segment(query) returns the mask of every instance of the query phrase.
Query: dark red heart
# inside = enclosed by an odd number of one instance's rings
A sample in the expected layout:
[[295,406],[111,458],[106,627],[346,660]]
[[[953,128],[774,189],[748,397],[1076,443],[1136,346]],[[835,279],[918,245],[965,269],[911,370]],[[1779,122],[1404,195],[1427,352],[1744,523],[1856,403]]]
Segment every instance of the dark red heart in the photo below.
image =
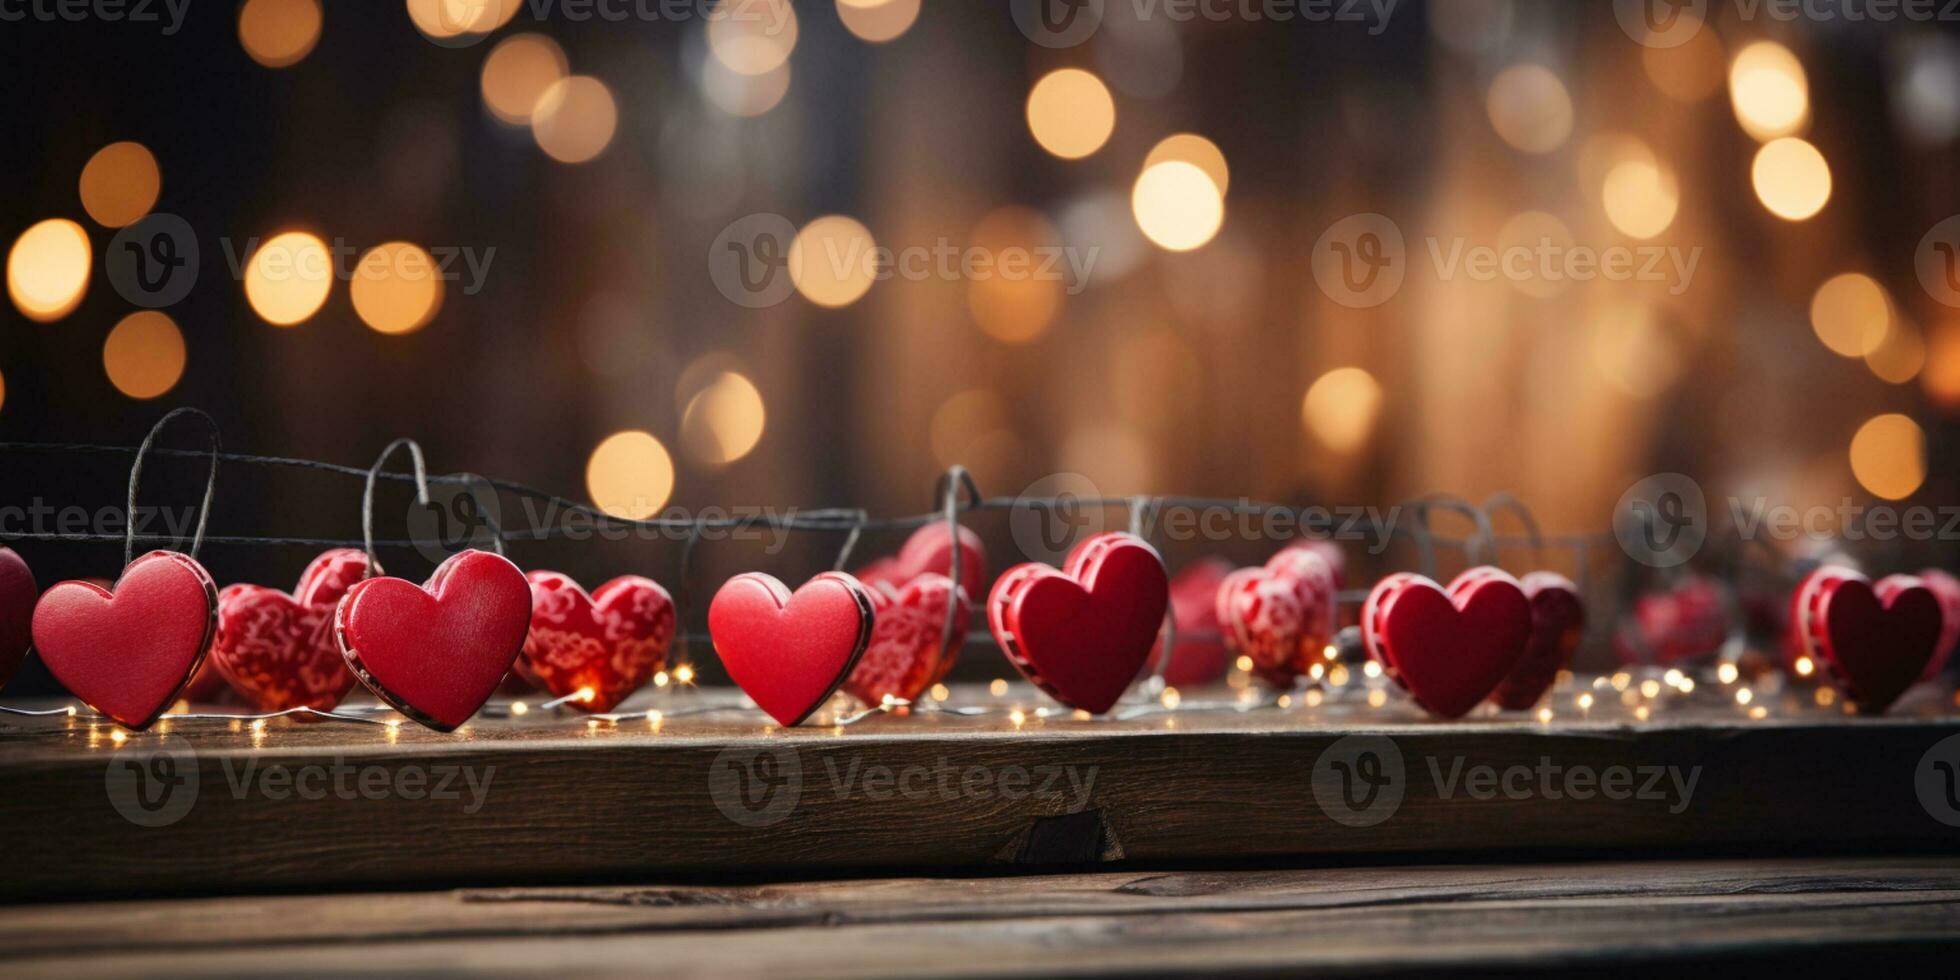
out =
[[452,731],[470,719],[494,691],[522,649],[530,619],[531,594],[523,573],[507,559],[485,551],[465,550],[443,561],[423,587],[395,577],[368,578],[351,587],[336,611],[335,632],[340,651],[355,675],[382,700],[424,725],[438,731]]
[[1623,662],[1631,664],[1672,664],[1715,656],[1729,639],[1731,598],[1725,586],[1706,576],[1694,575],[1665,591],[1644,593],[1634,601],[1632,613],[1621,624],[1614,637],[1615,652]]
[[1815,666],[1820,658],[1811,641],[1807,618],[1819,583],[1826,578],[1846,573],[1857,574],[1852,569],[1826,564],[1813,569],[1803,577],[1792,591],[1789,604],[1782,651],[1785,669],[1797,672],[1800,661],[1807,659]]
[[0,689],[6,685],[24,661],[32,641],[31,624],[34,607],[39,591],[28,565],[12,549],[0,546]]
[[943,642],[952,584],[947,576],[930,573],[915,576],[902,590],[882,582],[867,589],[874,605],[875,623],[868,645],[843,685],[849,693],[868,704],[879,705],[886,696],[912,702],[947,673],[960,652],[970,621],[970,606],[963,588],[959,591],[952,642]]
[[[859,570],[856,577],[868,588],[883,582],[899,589],[921,574],[951,575],[951,535],[945,522],[935,521],[914,531],[896,556],[881,558]],[[977,534],[962,526],[959,530],[961,565],[960,585],[971,596],[985,591],[986,555],[983,542]]]
[[[1583,637],[1586,620],[1585,605],[1575,585],[1563,575],[1548,571],[1537,571],[1526,575],[1518,582],[1531,609],[1531,632],[1524,651],[1516,666],[1494,691],[1490,699],[1505,710],[1525,710],[1535,706],[1556,680],[1558,673],[1569,665]],[[1451,593],[1458,591],[1459,583],[1452,583]]]
[[1264,567],[1239,569],[1228,576],[1218,589],[1216,616],[1230,648],[1252,660],[1254,673],[1269,685],[1282,690],[1289,689],[1320,660],[1334,633],[1337,592],[1332,569],[1317,550],[1291,545],[1272,557]]
[[[1198,686],[1215,681],[1226,673],[1229,658],[1217,615],[1217,597],[1219,586],[1233,570],[1231,563],[1213,556],[1187,566],[1171,579],[1169,587],[1169,604],[1175,628],[1175,640],[1171,656],[1163,671],[1165,683],[1176,687]],[[1151,659],[1161,657],[1161,638],[1151,650]]]
[[1418,704],[1439,718],[1460,718],[1491,694],[1516,667],[1531,635],[1531,607],[1517,581],[1499,569],[1480,570],[1458,577],[1462,588],[1451,594],[1424,576],[1405,574],[1393,575],[1375,587],[1365,605],[1363,617],[1364,644],[1381,657]]
[[158,550],[138,558],[127,567],[112,590],[84,582],[61,582],[48,589],[35,608],[32,623],[33,644],[50,671],[68,691],[117,723],[137,731],[148,727],[168,708],[202,663],[215,634],[216,588],[206,570],[188,554]]
[[874,628],[874,600],[855,576],[830,571],[815,577],[792,594],[780,580],[763,573],[745,573],[727,581],[711,601],[708,618],[711,639],[732,679],[763,710],[787,728],[800,723],[825,702],[845,680],[867,647]]
[[1960,579],[1942,570],[1926,569],[1919,576],[1925,586],[1933,592],[1942,609],[1942,633],[1934,654],[1922,676],[1921,680],[1930,680],[1944,669],[1960,640]]
[[1090,537],[1074,547],[1061,570],[1033,562],[1010,569],[995,585],[988,603],[990,625],[1004,652],[1026,678],[1065,705],[1097,714],[1113,707],[1144,666],[1163,621],[1168,600],[1168,576],[1156,550],[1135,536],[1115,531]]
[[1920,677],[1940,640],[1944,620],[1938,599],[1916,576],[1889,575],[1874,586],[1862,574],[1844,570],[1819,580],[1805,615],[1813,649],[1841,683],[1847,697],[1863,713],[1882,713]]
[[590,700],[573,699],[569,705],[591,712],[610,712],[663,668],[676,630],[676,611],[667,590],[648,578],[636,576],[616,577],[589,595],[570,577],[551,571],[532,571],[528,576],[533,606],[522,662],[540,685],[560,699],[589,688]]
[[293,594],[257,585],[233,584],[219,593],[217,634],[211,650],[211,663],[231,686],[263,712],[281,711],[296,707],[331,710],[355,684],[333,636],[333,615],[346,591],[365,574],[367,561],[359,549],[336,549],[321,554],[306,567]]

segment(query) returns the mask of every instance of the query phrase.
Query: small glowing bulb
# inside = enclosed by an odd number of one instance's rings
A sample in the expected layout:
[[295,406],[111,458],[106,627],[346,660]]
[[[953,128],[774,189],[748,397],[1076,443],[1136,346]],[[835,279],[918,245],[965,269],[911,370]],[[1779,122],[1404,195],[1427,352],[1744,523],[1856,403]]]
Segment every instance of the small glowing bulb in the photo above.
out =
[[1695,681],[1691,678],[1684,677],[1679,686],[1679,690],[1684,694],[1688,694],[1693,692],[1696,686]]
[[670,683],[670,675],[664,670],[656,673],[653,679],[654,683],[657,688],[664,688]]
[[1649,679],[1641,683],[1640,691],[1643,696],[1650,699],[1657,697],[1660,692],[1660,683],[1654,680]]
[[1324,647],[1322,654],[1324,659],[1328,661],[1334,661],[1338,659],[1339,655],[1338,650],[1335,645],[1330,643]]
[[1176,709],[1181,702],[1181,695],[1175,687],[1167,687],[1162,693],[1160,699],[1164,707],[1168,709]]
[[932,700],[936,702],[943,702],[949,699],[950,692],[946,685],[942,684],[934,684],[929,693]]
[[[1828,687],[1819,687],[1816,691],[1814,697],[1816,704],[1826,708],[1835,702],[1835,690]],[[1956,694],[1956,700],[1960,702],[1960,694]]]
[[1623,691],[1627,690],[1631,682],[1631,675],[1626,672],[1622,671],[1615,673],[1612,677],[1612,685],[1616,690]]
[[1092,720],[1093,716],[1086,710],[1077,709],[1072,714],[1073,719],[1079,721],[1087,721]]
[[1795,670],[1798,675],[1802,677],[1808,677],[1812,675],[1815,668],[1812,661],[1809,657],[1805,656],[1799,658],[1795,663]]
[[1326,670],[1322,664],[1317,663],[1310,665],[1309,674],[1310,678],[1315,681],[1321,680],[1326,675]]
[[600,727],[600,720],[595,718],[596,719],[588,719],[587,722],[588,729],[595,730]]
[[1277,701],[1277,706],[1283,709],[1291,707],[1292,702],[1292,697],[1289,695],[1280,695]]
[[1345,686],[1349,681],[1349,672],[1345,666],[1337,664],[1328,672],[1328,682],[1334,686]]
[[1594,703],[1594,697],[1590,692],[1580,694],[1576,700],[1577,706],[1583,711],[1589,711]]
[[510,713],[514,716],[521,716],[526,714],[529,709],[527,704],[522,701],[514,701],[510,707]]
[[1634,714],[1637,720],[1642,721],[1647,721],[1651,715],[1648,706],[1642,705],[1635,708]]
[[646,712],[646,718],[650,723],[659,724],[663,719],[663,715],[661,711],[657,710],[650,710]]
[[1722,684],[1726,685],[1735,683],[1739,676],[1739,669],[1732,663],[1723,663],[1718,668],[1718,678]]
[[1382,674],[1382,670],[1378,662],[1370,660],[1364,664],[1364,674],[1369,678],[1379,678]]
[[1610,682],[1608,678],[1602,675],[1594,679],[1591,686],[1596,690],[1601,690],[1608,686]]
[[1762,706],[1756,706],[1750,709],[1749,716],[1755,720],[1761,720],[1767,717],[1768,712],[1766,707]]
[[678,683],[682,685],[690,685],[694,678],[695,674],[690,665],[680,665],[673,673],[673,679]]
[[174,714],[187,714],[190,710],[190,704],[187,700],[179,699],[173,706],[169,713]]
[[1023,725],[1026,719],[1025,713],[1021,709],[1017,708],[1011,711],[1009,716],[1012,723],[1017,727]]
[[1737,690],[1735,697],[1738,704],[1743,705],[1749,704],[1753,699],[1753,693],[1751,689],[1747,688],[1742,688]]
[[1553,711],[1548,707],[1539,709],[1537,716],[1540,723],[1549,723],[1553,717]]
[[253,720],[250,727],[254,734],[262,733],[266,730],[267,724],[266,719],[261,718]]
[[1368,697],[1368,703],[1371,708],[1379,708],[1385,705],[1387,699],[1386,692],[1381,689],[1377,688],[1370,691]]
[[1008,690],[1008,682],[1004,679],[996,678],[989,684],[989,690],[991,695],[997,697],[1005,696]]
[[596,699],[596,690],[589,686],[585,686],[578,689],[574,695],[574,699],[583,703],[589,703]]
[[1322,691],[1316,688],[1308,691],[1305,696],[1305,702],[1308,707],[1316,707],[1322,704],[1324,700],[1324,695]]
[[392,729],[399,729],[403,721],[399,718],[388,718],[384,723],[387,728]]
[[1664,682],[1670,686],[1678,686],[1684,676],[1680,670],[1676,669],[1670,669],[1664,675]]
[[1254,662],[1250,656],[1242,655],[1237,658],[1235,665],[1240,672],[1251,672],[1254,666]]
[[111,741],[118,745],[122,744],[127,740],[127,736],[121,729],[115,729],[110,732],[110,737]]
[[66,715],[71,718],[77,716],[78,710],[74,705],[69,705],[66,709]]

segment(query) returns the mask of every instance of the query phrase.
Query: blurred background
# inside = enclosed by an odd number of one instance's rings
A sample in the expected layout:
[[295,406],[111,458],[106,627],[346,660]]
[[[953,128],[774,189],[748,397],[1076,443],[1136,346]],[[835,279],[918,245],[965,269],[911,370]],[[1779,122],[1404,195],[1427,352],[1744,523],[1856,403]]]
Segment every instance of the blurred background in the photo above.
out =
[[[1552,533],[1604,532],[1628,485],[1653,472],[1688,473],[1709,495],[1795,506],[1954,502],[1953,413],[1960,410],[1960,220],[1960,33],[1939,19],[1775,18],[1765,5],[1460,0],[1328,6],[1128,0],[1076,5],[902,0],[555,3],[532,0],[153,0],[154,21],[35,13],[0,25],[0,242],[10,249],[0,348],[0,440],[134,444],[166,408],[194,404],[218,417],[228,448],[363,466],[395,435],[418,437],[436,470],[493,473],[636,517],[714,507],[861,507],[880,515],[923,513],[944,467],[964,463],[987,495],[1011,495],[1057,472],[1109,494],[1184,494],[1384,507],[1425,493],[1516,494]],[[357,536],[358,479],[234,466],[221,474],[213,533]],[[0,463],[0,503],[119,504],[127,456],[10,453]],[[672,581],[678,541],[522,543],[511,557],[597,582],[629,570]],[[839,536],[813,533],[780,556],[736,542],[701,549],[696,595],[733,572],[762,566],[792,580],[829,565]],[[289,586],[312,550],[211,545],[204,556],[217,579]],[[181,298],[158,297],[154,275],[185,253],[115,236],[147,215],[175,215],[198,256]],[[41,579],[116,574],[120,547],[20,541]],[[180,506],[195,499],[197,463],[169,460],[144,497]],[[1212,552],[1256,563],[1278,543],[1228,540],[1171,547],[1173,567]],[[1912,568],[1948,559],[1935,542],[1893,542],[1875,563]],[[1022,253],[1057,274],[979,274],[963,260]],[[1018,558],[1003,522],[981,518],[995,571]],[[728,286],[742,272],[789,271],[773,290]],[[863,559],[897,549],[902,534],[861,543]],[[881,269],[878,248],[927,263]],[[110,266],[147,261],[132,289]],[[1348,582],[1409,560],[1391,551]]]

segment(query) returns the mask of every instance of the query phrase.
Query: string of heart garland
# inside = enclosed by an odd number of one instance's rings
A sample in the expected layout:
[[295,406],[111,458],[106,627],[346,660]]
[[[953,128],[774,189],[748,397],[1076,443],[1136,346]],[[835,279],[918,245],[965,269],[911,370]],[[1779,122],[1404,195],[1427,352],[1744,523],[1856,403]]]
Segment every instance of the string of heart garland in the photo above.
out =
[[[385,575],[376,548],[417,543],[374,539],[372,498],[379,479],[412,479],[419,505],[429,505],[429,478],[419,444],[398,439],[365,471],[307,460],[223,453],[214,420],[197,409],[176,409],[158,422],[135,452],[128,489],[124,571],[113,589],[75,581],[54,585],[21,617],[17,595],[32,593],[32,576],[11,549],[0,550],[0,683],[27,653],[17,625],[31,619],[31,641],[58,680],[93,709],[131,730],[149,727],[188,685],[208,653],[224,679],[264,710],[264,714],[191,716],[266,719],[295,713],[380,724],[364,714],[334,710],[357,680],[399,713],[435,731],[452,731],[476,715],[511,670],[566,703],[604,718],[662,665],[678,631],[675,601],[652,579],[624,575],[589,594],[564,574],[521,571],[502,554],[506,539],[552,537],[552,527],[514,535],[492,524],[491,550],[465,549],[449,557],[422,586]],[[725,582],[708,606],[709,635],[732,678],[756,705],[785,726],[801,723],[843,687],[877,711],[910,704],[945,675],[967,638],[972,605],[963,583],[985,581],[984,551],[960,514],[1013,506],[1059,506],[1062,502],[986,498],[958,466],[939,481],[939,513],[873,522],[863,511],[830,510],[718,520],[624,519],[518,484],[469,475],[435,478],[538,497],[601,521],[636,527],[688,528],[679,574],[705,529],[761,526],[847,532],[834,568],[793,591],[765,572],[744,573]],[[1212,600],[1224,641],[1272,688],[1288,691],[1334,647],[1337,605],[1361,597],[1360,645],[1368,658],[1433,716],[1457,718],[1487,699],[1510,711],[1534,706],[1575,652],[1586,622],[1582,588],[1545,570],[1518,579],[1489,563],[1476,564],[1443,588],[1427,574],[1395,573],[1363,593],[1341,592],[1341,552],[1329,542],[1300,539],[1260,567],[1234,570],[1219,582]],[[1013,567],[992,585],[985,607],[990,634],[1033,685],[1077,712],[1108,714],[1154,659],[1154,682],[1177,644],[1168,570],[1141,530],[1162,506],[1187,504],[1264,514],[1278,505],[1175,497],[1075,500],[1078,505],[1128,508],[1132,530],[1094,535],[1075,546],[1060,569],[1034,562]],[[1873,585],[1854,569],[1824,565],[1793,592],[1790,655],[1816,658],[1864,710],[1883,710],[1917,679],[1936,673],[1960,626],[1960,600],[1930,578],[1893,576]],[[293,594],[246,584],[218,590],[195,557],[203,544],[221,459],[363,474],[361,548],[339,540],[233,537],[213,541],[331,546],[305,569]],[[208,456],[210,469],[188,553],[168,547],[135,557],[137,488],[150,454]],[[1500,495],[1479,508],[1444,496],[1417,501],[1414,534],[1425,572],[1436,566],[1430,511],[1456,510],[1477,525],[1465,556],[1501,547],[1488,513],[1514,511],[1538,556],[1548,543],[1521,502]],[[914,529],[902,551],[852,574],[842,571],[864,530]],[[157,436],[178,417],[202,421],[210,438],[205,453],[156,449]],[[387,460],[405,448],[412,473],[385,473]],[[119,447],[9,445],[0,448],[126,451]],[[101,535],[31,534],[20,537],[101,540]],[[1562,539],[1580,553],[1600,537]]]

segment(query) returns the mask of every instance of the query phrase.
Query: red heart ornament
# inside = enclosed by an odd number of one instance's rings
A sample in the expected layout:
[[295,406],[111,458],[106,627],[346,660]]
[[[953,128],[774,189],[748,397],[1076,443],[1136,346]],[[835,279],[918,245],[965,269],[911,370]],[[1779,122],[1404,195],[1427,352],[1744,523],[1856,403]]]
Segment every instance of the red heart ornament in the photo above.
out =
[[1813,648],[1843,686],[1846,696],[1864,713],[1882,713],[1918,679],[1936,649],[1944,625],[1939,600],[1916,576],[1892,575],[1873,585],[1864,575],[1842,569],[1819,580],[1803,613]]
[[1800,661],[1808,658],[1814,667],[1820,658],[1811,641],[1807,618],[1818,586],[1823,580],[1843,574],[1858,574],[1853,570],[1840,566],[1826,564],[1814,568],[1801,579],[1791,594],[1782,649],[1785,669],[1796,672]]
[[1531,632],[1523,653],[1516,666],[1494,691],[1490,699],[1500,707],[1509,710],[1525,710],[1534,707],[1555,682],[1558,672],[1569,665],[1583,637],[1586,620],[1585,606],[1575,585],[1566,577],[1550,571],[1537,571],[1526,575],[1518,582],[1531,609]]
[[[914,530],[896,556],[881,558],[860,569],[856,577],[868,588],[884,582],[900,590],[920,574],[951,575],[951,535],[945,522],[936,521]],[[961,565],[960,585],[970,595],[983,591],[986,572],[986,555],[983,542],[976,533],[962,526],[959,530]]]
[[1019,671],[1030,681],[1066,706],[1099,714],[1113,707],[1146,663],[1168,605],[1168,577],[1160,555],[1149,544],[1128,533],[1114,532],[1092,536],[1075,546],[1061,570],[1035,563],[1017,565],[996,582],[988,603],[989,623],[998,642]]
[[1332,568],[1317,550],[1291,545],[1272,557],[1264,567],[1239,569],[1227,577],[1217,590],[1216,615],[1230,648],[1252,659],[1254,673],[1274,688],[1287,690],[1320,659],[1334,634],[1336,589]]
[[964,588],[959,590],[952,642],[943,644],[949,597],[954,594],[950,578],[929,572],[915,577],[902,590],[882,582],[867,589],[874,606],[875,622],[868,645],[845,681],[844,688],[860,700],[876,706],[887,696],[911,702],[948,672],[960,652],[970,621],[970,607]]
[[1934,654],[1921,678],[1929,681],[1944,669],[1960,640],[1960,579],[1942,570],[1928,569],[1920,573],[1921,582],[1936,596],[1942,611],[1942,633]]
[[68,691],[122,726],[136,731],[149,727],[172,702],[201,665],[215,635],[216,587],[203,566],[186,554],[157,550],[131,561],[112,590],[84,582],[61,582],[46,590],[32,616],[32,642],[52,674]]
[[365,554],[358,549],[336,549],[323,553],[308,564],[292,594],[257,585],[233,584],[219,593],[217,634],[211,650],[211,663],[231,686],[265,713],[306,706],[322,712],[336,707],[355,683],[333,636],[333,614],[349,588],[364,576],[367,565]]
[[28,565],[12,549],[0,546],[0,688],[8,683],[26,658],[32,641],[31,621],[39,590]]
[[792,594],[780,580],[764,573],[744,573],[725,582],[711,602],[708,617],[710,637],[730,676],[756,704],[786,728],[801,723],[841,686],[867,647],[874,628],[874,600],[857,578],[842,572],[826,572],[815,577]]
[[533,571],[527,576],[532,598],[532,611],[522,661],[528,675],[560,699],[589,688],[591,700],[570,700],[569,705],[591,712],[609,712],[647,682],[664,666],[676,629],[676,612],[669,593],[654,581],[640,576],[624,576],[611,580],[589,595],[570,577],[551,571]]
[[[1171,579],[1169,587],[1169,604],[1175,628],[1175,643],[1163,673],[1165,683],[1176,687],[1198,686],[1215,681],[1225,674],[1228,664],[1228,655],[1217,614],[1218,587],[1234,569],[1230,562],[1215,557],[1204,559],[1187,566]],[[1160,656],[1161,638],[1149,654],[1153,658]]]
[[1516,668],[1532,632],[1531,606],[1516,579],[1498,569],[1479,569],[1459,577],[1460,588],[1449,593],[1428,578],[1405,573],[1392,576],[1377,585],[1364,606],[1363,627],[1365,645],[1378,654],[1416,702],[1438,718],[1459,718],[1485,699]]
[[467,549],[446,559],[422,587],[395,577],[375,577],[358,582],[347,591],[335,614],[335,633],[341,653],[354,674],[382,700],[429,728],[447,733],[462,725],[487,701],[522,650],[530,620],[532,594],[521,570],[500,555]]

